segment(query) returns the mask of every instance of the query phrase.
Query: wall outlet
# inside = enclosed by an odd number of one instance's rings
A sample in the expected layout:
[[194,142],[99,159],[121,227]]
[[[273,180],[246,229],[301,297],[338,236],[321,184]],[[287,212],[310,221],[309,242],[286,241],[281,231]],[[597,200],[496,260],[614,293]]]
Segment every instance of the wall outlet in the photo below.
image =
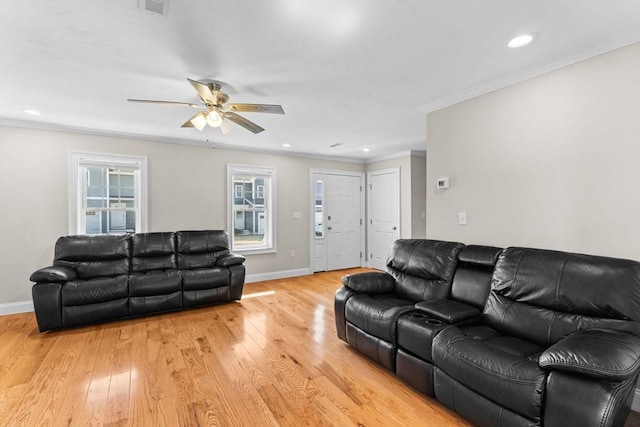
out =
[[291,250],[291,255],[289,256],[294,257],[296,256],[296,254],[295,250]]

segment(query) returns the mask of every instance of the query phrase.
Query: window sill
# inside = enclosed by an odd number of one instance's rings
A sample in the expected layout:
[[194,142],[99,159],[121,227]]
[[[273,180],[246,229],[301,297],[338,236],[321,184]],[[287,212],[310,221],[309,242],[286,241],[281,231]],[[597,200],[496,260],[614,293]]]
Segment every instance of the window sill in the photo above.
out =
[[235,253],[242,255],[251,255],[262,254],[275,253],[277,252],[275,248],[259,248],[247,249],[243,249],[237,248],[239,249],[232,249],[232,252]]

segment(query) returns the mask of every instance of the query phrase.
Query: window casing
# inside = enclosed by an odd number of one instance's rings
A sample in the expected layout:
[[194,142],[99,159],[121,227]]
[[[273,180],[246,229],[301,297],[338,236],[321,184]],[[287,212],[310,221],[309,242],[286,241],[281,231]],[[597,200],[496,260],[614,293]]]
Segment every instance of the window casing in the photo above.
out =
[[275,252],[276,248],[275,239],[275,206],[276,168],[238,165],[227,165],[228,191],[229,196],[228,205],[228,226],[232,251],[246,254]]
[[70,157],[69,184],[69,234],[120,234],[146,231],[146,158],[140,157],[71,152]]

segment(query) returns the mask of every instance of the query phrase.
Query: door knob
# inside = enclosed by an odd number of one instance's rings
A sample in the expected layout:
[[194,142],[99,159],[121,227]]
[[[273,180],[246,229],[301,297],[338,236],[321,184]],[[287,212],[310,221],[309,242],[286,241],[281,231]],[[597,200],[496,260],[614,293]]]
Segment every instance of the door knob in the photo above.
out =
[[397,228],[395,225],[393,228],[394,231],[398,229]]
[[332,227],[330,226],[327,227],[328,230],[332,230]]

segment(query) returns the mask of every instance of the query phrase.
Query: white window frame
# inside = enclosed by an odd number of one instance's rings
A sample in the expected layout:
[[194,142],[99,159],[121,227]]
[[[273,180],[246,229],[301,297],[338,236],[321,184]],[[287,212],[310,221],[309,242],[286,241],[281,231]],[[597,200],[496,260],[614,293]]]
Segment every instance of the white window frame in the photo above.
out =
[[138,180],[134,178],[135,187],[136,233],[147,232],[147,199],[147,157],[70,151],[69,156],[69,204],[68,227],[70,235],[85,234],[86,226],[84,187],[85,176],[79,172],[88,165],[119,167],[125,167],[136,171]]
[[[227,192],[228,196],[227,211],[227,227],[230,239],[230,245],[232,251],[244,254],[251,254],[274,253],[276,252],[276,193],[277,184],[275,167],[257,166],[249,165],[227,164]],[[234,200],[235,192],[233,176],[237,174],[245,174],[261,176],[270,179],[270,184],[263,190],[265,203],[264,208],[266,216],[269,220],[265,222],[265,244],[261,246],[254,246],[249,248],[237,247],[234,241],[234,219],[235,215],[234,206]]]
[[244,189],[243,185],[234,184],[234,197],[237,198],[243,198],[244,196]]
[[264,199],[264,185],[257,185],[256,187],[256,191],[255,195],[254,200],[259,198]]

